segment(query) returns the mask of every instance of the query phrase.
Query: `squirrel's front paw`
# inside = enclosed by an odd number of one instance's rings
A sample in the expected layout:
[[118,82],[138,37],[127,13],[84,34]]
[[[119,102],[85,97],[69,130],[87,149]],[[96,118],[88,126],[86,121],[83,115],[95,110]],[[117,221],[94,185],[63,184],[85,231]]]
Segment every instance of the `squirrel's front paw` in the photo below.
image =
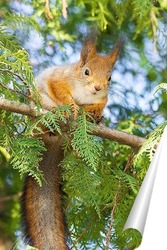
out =
[[96,122],[96,123],[100,123],[102,120],[103,116],[101,114],[99,115],[100,114],[96,114],[93,116]]
[[72,99],[70,103],[71,111],[72,109],[74,119],[76,119],[78,115],[79,111],[79,107]]
[[[102,118],[102,112],[101,110],[97,105],[93,104],[91,105],[86,105],[83,107],[86,112],[91,116],[93,117],[93,118],[96,122],[97,123],[101,122]],[[90,120],[92,119],[88,116],[88,118],[86,119]]]
[[[89,112],[90,116],[92,116],[94,120],[95,120],[97,124],[100,123],[103,117],[102,115],[94,111],[95,112]],[[88,120],[90,120],[89,117]]]

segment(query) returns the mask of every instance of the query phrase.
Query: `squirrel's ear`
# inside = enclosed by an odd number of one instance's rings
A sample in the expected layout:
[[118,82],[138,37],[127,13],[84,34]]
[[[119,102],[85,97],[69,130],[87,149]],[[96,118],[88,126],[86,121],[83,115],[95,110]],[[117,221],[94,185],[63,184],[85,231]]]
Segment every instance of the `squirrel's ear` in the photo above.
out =
[[114,66],[115,63],[122,48],[126,40],[127,39],[125,35],[121,35],[116,43],[115,47],[114,48],[111,53],[107,56],[109,61],[112,66]]
[[93,34],[88,34],[86,37],[84,42],[83,45],[80,56],[80,65],[82,68],[82,66],[96,55],[96,41],[97,37],[95,33],[91,33]]

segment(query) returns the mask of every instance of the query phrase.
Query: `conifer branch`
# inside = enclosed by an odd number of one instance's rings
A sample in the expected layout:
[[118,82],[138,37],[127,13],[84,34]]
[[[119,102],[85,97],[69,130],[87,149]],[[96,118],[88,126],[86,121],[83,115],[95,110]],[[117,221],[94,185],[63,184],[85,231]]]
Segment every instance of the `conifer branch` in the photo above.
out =
[[[32,117],[37,117],[38,115],[36,110],[29,106],[23,103],[18,102],[9,100],[4,98],[0,98],[0,110],[3,110],[12,112],[21,114],[26,115]],[[44,112],[40,114],[41,116]]]
[[145,138],[144,138],[134,135],[118,130],[107,127],[101,123],[101,124],[97,126],[95,132],[94,130],[93,134],[103,138],[112,140],[126,145],[130,146],[134,148],[140,148],[145,141]]
[[[103,138],[112,140],[122,144],[124,144],[134,148],[140,148],[145,141],[145,138],[140,137],[135,135],[129,134],[125,132],[110,128],[109,128],[102,124],[98,125],[97,125],[95,130],[94,130],[92,134]],[[0,98],[0,110],[4,110],[21,114],[26,115],[32,117],[38,117],[46,113],[48,111],[40,109],[42,110],[38,111],[33,107],[31,107],[23,103],[15,102],[17,101],[12,101],[2,98]]]
[[[32,97],[31,96],[31,95],[28,84],[24,81],[24,80],[19,74],[15,73],[12,71],[8,69],[0,69],[0,71],[5,72],[17,77],[24,85],[25,86],[28,93],[28,96],[24,95],[25,96],[28,98],[33,100],[34,101]],[[16,92],[23,95],[21,92],[14,91]],[[8,90],[15,91],[11,89],[10,89]],[[2,86],[2,83],[1,84]]]
[[15,90],[11,88],[7,87],[7,86],[0,82],[0,86],[4,87],[3,88],[8,90],[12,92],[20,95],[28,99],[32,99],[31,100],[33,99],[29,96],[17,90]]
[[20,80],[23,82],[26,87],[28,86],[21,76],[19,74],[15,73],[8,69],[0,69],[0,71],[4,72],[9,73],[15,76]]

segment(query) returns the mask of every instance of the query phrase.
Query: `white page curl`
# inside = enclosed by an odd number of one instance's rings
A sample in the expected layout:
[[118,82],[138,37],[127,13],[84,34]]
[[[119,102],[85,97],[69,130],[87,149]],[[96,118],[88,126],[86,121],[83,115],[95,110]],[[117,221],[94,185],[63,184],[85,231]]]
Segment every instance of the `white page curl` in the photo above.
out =
[[131,228],[137,229],[141,233],[143,237],[142,244],[136,249],[141,250],[146,250],[150,249],[152,250],[163,249],[167,249],[167,236],[166,232],[167,222],[167,126],[166,126],[159,144],[155,154],[147,172],[138,194],[132,208],[128,218],[124,227],[124,230]]

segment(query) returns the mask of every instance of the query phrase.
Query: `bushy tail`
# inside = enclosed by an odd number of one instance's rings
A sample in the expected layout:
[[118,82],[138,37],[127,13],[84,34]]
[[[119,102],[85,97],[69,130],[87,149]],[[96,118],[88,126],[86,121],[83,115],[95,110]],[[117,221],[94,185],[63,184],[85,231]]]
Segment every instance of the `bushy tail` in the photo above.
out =
[[53,136],[45,135],[43,139],[45,143],[47,150],[48,151],[44,152],[43,159],[40,163],[40,168],[43,172],[45,180],[44,179],[42,187],[39,187],[35,180],[32,177],[28,176],[25,181],[25,185],[23,193],[22,202],[23,220],[23,224],[25,231],[26,240],[28,244],[33,246],[41,250],[68,250],[66,243],[65,222],[62,207],[61,180],[61,170],[59,165],[61,160],[63,159],[62,144],[62,139],[58,136]]

